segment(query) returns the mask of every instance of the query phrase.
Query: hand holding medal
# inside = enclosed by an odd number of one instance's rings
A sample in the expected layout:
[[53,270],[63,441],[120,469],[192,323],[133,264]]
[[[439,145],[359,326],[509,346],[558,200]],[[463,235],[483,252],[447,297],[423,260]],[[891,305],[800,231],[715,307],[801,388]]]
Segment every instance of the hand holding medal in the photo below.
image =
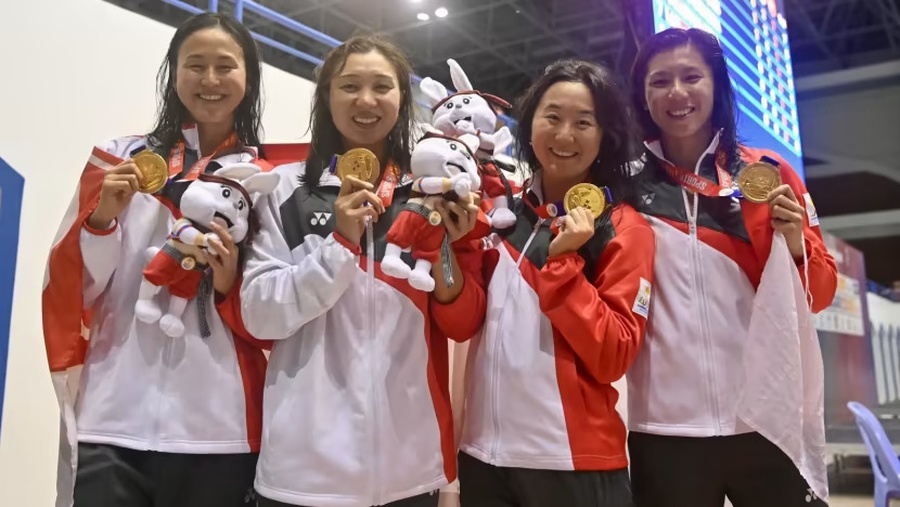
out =
[[749,202],[760,204],[767,204],[770,210],[771,224],[774,230],[783,234],[792,255],[796,260],[801,260],[803,253],[803,216],[805,211],[790,186],[782,183],[780,172],[776,165],[778,163],[767,157],[763,157],[761,161],[748,164],[738,175],[736,182],[740,195]]
[[126,160],[105,173],[100,192],[100,196],[96,208],[86,222],[89,227],[99,230],[107,230],[118,216],[128,205],[134,194],[139,192],[152,193],[157,191],[163,187],[168,177],[167,167],[164,159],[152,152],[146,150],[139,153],[132,159]]
[[385,207],[380,197],[373,191],[380,172],[380,164],[376,156],[369,150],[362,148],[348,150],[345,154],[333,157],[330,169],[341,181],[340,191],[334,204],[335,216],[335,231],[352,244],[358,245],[363,232],[370,228],[373,220],[377,221],[379,215],[385,211]]
[[588,183],[582,183],[574,186],[566,192],[563,201],[566,215],[557,219],[559,232],[549,245],[548,256],[554,256],[577,251],[594,235],[596,220],[600,217],[607,206],[607,198],[605,192],[595,185]]

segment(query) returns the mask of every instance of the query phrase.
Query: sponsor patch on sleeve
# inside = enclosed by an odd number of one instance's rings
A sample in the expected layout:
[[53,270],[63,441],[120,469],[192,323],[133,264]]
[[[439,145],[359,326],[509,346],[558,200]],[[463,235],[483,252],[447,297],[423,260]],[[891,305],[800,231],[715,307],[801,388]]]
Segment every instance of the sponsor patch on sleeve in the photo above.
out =
[[651,283],[647,280],[641,277],[639,289],[635,298],[632,310],[634,313],[646,318],[648,317],[652,288]]
[[808,192],[803,195],[806,206],[806,210],[810,227],[815,227],[819,226],[819,221],[816,209],[811,196]]

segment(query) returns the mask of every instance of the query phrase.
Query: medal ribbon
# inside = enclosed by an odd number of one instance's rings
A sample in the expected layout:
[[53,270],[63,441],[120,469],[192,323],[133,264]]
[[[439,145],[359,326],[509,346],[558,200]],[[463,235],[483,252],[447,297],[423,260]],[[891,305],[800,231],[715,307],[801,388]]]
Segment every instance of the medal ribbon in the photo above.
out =
[[386,208],[391,205],[394,193],[399,180],[399,171],[396,165],[391,161],[386,169],[381,182],[378,188],[377,194]]
[[[208,164],[212,160],[221,152],[237,147],[239,143],[237,132],[232,132],[223,142],[219,144],[211,154],[197,161],[185,175],[183,179],[188,180],[192,180],[197,179],[198,175],[204,172]],[[183,169],[185,156],[185,141],[182,139],[176,143],[171,152],[169,163],[169,178],[176,177],[181,174]]]
[[[692,192],[709,197],[734,197],[741,198],[742,196],[736,186],[730,174],[721,167],[725,161],[717,160],[716,168],[718,177],[718,184],[713,182],[708,179],[689,171],[675,166],[662,159],[661,163],[663,167],[672,178],[681,186]],[[779,163],[775,160],[767,156],[762,156],[760,161],[768,163],[778,167]]]
[[715,183],[706,178],[695,173],[675,166],[663,160],[661,163],[663,167],[667,172],[680,186],[692,192],[709,197],[716,197],[729,196],[734,193],[733,185],[733,180],[730,174],[726,171],[717,163],[716,167],[718,178],[718,183]]
[[[532,203],[530,199],[526,198],[524,200],[528,206],[532,209],[539,218],[546,220],[553,220],[550,226],[551,232],[558,234],[560,225],[562,224],[567,213],[563,201],[551,202],[539,206]],[[611,192],[607,186],[599,187],[604,194],[607,203],[612,202],[612,197]]]

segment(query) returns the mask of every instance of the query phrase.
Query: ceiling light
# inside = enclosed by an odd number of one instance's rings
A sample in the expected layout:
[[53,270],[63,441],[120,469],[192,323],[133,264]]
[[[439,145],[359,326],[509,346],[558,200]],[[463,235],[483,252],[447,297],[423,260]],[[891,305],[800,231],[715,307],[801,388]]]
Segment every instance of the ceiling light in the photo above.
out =
[[435,10],[435,13],[434,13],[436,17],[441,18],[447,17],[449,13],[447,9],[443,7],[440,7]]
[[430,17],[428,13],[421,12],[417,14],[417,19],[420,21],[429,21]]

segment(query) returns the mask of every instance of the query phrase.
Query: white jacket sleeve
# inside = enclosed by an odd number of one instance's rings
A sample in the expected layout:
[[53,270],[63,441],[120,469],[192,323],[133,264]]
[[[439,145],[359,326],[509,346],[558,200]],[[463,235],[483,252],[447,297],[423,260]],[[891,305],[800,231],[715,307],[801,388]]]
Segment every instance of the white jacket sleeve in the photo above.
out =
[[83,286],[84,307],[89,309],[103,292],[107,286],[120,260],[122,248],[122,233],[121,228],[116,221],[113,231],[103,234],[98,234],[83,226],[80,235],[80,245],[84,267]]
[[[82,283],[85,308],[90,308],[96,300],[105,290],[116,269],[122,254],[122,223],[117,217],[110,231],[94,231],[85,225],[81,226],[79,241],[84,269]],[[143,145],[145,141],[142,136],[127,136],[106,141],[97,146],[88,162],[86,170],[99,169],[105,172],[115,166],[114,160],[126,160],[135,148]],[[72,204],[77,207],[79,193],[77,191]],[[109,155],[112,159],[102,155]]]
[[295,262],[280,228],[279,204],[276,199],[277,194],[268,196],[257,204],[260,216],[261,229],[254,239],[244,272],[244,277],[241,289],[242,317],[246,329],[255,337],[262,340],[279,340],[288,338],[293,335],[305,324],[324,314],[333,306],[352,283],[358,271],[358,255],[331,235],[299,262]]

